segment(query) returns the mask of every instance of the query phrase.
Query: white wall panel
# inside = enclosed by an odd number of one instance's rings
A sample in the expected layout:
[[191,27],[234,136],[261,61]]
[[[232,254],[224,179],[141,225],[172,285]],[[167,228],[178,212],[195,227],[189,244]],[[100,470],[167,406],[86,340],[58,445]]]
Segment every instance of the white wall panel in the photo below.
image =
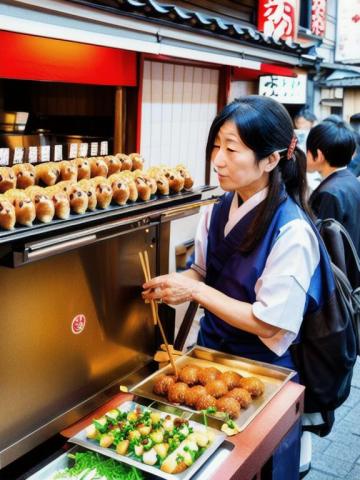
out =
[[205,180],[205,148],[209,128],[217,110],[219,70],[157,62],[145,61],[144,65],[141,131],[141,153],[145,156],[146,165],[166,164],[174,166],[181,162],[189,167],[195,179],[196,184],[203,184]]

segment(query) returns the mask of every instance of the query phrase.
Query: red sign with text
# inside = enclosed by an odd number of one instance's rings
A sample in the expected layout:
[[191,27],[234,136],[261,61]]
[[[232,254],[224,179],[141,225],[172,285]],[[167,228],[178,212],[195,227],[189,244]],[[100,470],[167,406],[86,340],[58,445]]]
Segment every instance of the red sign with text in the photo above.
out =
[[326,0],[312,0],[311,21],[311,31],[314,35],[321,36],[325,36],[326,24]]
[[297,34],[297,21],[298,5],[297,0],[259,0],[258,19],[258,29],[263,32],[267,36],[274,38],[274,40],[285,39],[294,39]]

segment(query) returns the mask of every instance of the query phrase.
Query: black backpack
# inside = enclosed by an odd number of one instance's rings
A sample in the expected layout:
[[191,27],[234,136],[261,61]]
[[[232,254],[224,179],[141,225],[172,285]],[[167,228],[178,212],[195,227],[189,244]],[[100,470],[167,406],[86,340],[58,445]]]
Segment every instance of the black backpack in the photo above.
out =
[[301,329],[301,338],[299,343],[293,344],[291,348],[294,361],[302,383],[306,386],[305,395],[305,413],[321,412],[325,421],[323,427],[314,430],[320,435],[326,435],[331,429],[333,421],[333,411],[345,401],[350,392],[353,367],[360,352],[359,336],[360,332],[360,261],[350,236],[342,225],[334,219],[318,220],[316,225],[320,236],[319,241],[324,243],[330,258],[336,286],[335,292],[325,303],[319,311],[305,315]]

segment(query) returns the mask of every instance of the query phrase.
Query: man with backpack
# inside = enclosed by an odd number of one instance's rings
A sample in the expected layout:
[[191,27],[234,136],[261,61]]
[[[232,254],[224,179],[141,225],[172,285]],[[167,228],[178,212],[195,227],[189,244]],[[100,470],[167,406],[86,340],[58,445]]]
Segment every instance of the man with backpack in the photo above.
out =
[[310,197],[310,205],[316,217],[324,220],[328,218],[335,219],[343,225],[349,234],[359,256],[360,252],[360,183],[352,172],[347,168],[355,151],[356,145],[354,134],[348,125],[339,118],[331,117],[331,120],[326,120],[311,129],[307,139],[307,171],[318,171],[324,179]]

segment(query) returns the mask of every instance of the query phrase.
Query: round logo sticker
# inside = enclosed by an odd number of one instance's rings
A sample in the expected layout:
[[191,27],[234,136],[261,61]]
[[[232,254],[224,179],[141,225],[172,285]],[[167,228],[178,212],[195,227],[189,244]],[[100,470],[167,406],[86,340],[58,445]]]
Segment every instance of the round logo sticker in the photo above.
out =
[[81,314],[79,314],[75,316],[72,321],[71,328],[73,334],[78,334],[82,333],[85,328],[86,323],[86,319],[85,315]]

